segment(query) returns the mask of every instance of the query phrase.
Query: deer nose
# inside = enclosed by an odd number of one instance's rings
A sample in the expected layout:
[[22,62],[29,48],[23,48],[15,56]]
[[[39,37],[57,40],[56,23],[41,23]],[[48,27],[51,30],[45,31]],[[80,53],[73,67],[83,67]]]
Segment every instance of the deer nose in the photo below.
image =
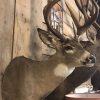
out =
[[96,59],[95,55],[92,55],[86,59],[88,63],[96,63]]

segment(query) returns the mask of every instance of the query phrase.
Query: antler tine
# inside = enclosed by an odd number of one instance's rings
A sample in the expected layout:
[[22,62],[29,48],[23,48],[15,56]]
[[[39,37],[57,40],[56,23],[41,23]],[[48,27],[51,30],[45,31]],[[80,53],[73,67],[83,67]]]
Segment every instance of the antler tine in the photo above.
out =
[[51,10],[54,5],[60,1],[61,0],[54,0],[52,1],[48,4],[44,10],[44,19],[49,30],[62,41],[66,41],[66,39],[59,31],[55,29],[51,26],[50,26],[48,17]]
[[[75,10],[74,10],[69,6],[70,5],[65,2],[66,5],[69,11],[74,22],[77,28],[80,27],[80,24],[76,15]],[[77,35],[78,35],[75,30],[74,24],[73,23],[74,34],[76,39],[77,39]]]
[[[79,0],[75,0],[75,2],[79,10],[83,13],[84,13],[85,20],[86,18],[87,20],[87,16],[85,10],[83,9],[84,7],[82,0],[81,1],[80,0],[81,4],[80,6]],[[87,0],[87,3],[89,3],[89,0]],[[88,4],[87,7],[88,9]],[[81,8],[81,6],[82,6],[82,7]],[[87,12],[87,9],[86,10]]]
[[73,31],[75,36],[74,37],[77,41],[78,37],[77,39],[77,33],[75,29],[75,25],[76,24],[72,23],[73,27]]
[[65,1],[65,3],[67,7],[70,12],[72,18],[74,22],[78,29],[79,26],[80,28],[80,25],[76,15],[75,10],[72,9],[69,5],[69,3],[68,5]]
[[[100,30],[100,25],[95,21],[93,24],[94,27],[98,30]],[[91,11],[90,12],[92,16],[93,14],[93,10],[94,12],[93,8],[93,6]],[[96,2],[98,2],[97,0]],[[99,7],[99,9],[100,9],[100,8]]]
[[89,1],[91,0],[87,0],[86,10],[87,12],[89,5]]
[[[81,0],[82,10],[81,10],[84,16],[85,20],[85,23],[88,19],[87,10],[89,9],[84,9],[84,5],[82,1],[83,0]],[[89,4],[89,0],[88,0],[87,4],[88,2],[87,6],[87,8]]]
[[[87,16],[85,11],[84,8],[81,8],[80,6],[78,0],[75,0],[76,4],[80,10],[82,12],[85,18],[85,20],[87,20],[86,23],[84,25],[78,28],[78,33],[79,35],[85,32],[96,20],[98,16],[99,13],[99,9],[97,3],[94,0],[91,0],[93,4],[95,6],[95,14],[93,16],[91,16],[91,18],[88,18],[88,16]],[[83,9],[83,10],[82,10]]]

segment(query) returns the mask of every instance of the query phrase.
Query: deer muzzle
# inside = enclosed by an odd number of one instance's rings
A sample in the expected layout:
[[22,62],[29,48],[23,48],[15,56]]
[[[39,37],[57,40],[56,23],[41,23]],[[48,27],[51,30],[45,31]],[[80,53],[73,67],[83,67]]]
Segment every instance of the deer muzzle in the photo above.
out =
[[90,66],[88,67],[92,67],[96,62],[96,57],[94,55],[90,55],[88,58],[87,57],[85,62],[83,62],[84,64]]

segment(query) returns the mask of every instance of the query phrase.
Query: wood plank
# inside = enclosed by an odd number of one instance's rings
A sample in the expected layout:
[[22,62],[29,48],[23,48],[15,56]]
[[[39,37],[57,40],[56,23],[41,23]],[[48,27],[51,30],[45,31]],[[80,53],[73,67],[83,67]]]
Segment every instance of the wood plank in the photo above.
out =
[[[14,17],[14,10],[15,0],[0,0],[0,88],[1,86],[1,80],[2,76],[1,73],[3,73],[8,64],[11,60],[12,52],[12,47],[13,35],[13,31]],[[1,87],[0,90],[0,100],[2,100],[1,93]]]

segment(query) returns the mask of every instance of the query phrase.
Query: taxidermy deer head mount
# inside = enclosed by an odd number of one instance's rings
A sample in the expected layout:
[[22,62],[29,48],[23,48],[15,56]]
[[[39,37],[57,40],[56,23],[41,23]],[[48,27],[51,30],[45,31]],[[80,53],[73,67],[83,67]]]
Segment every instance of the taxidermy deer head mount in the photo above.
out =
[[[98,7],[95,1],[93,0],[91,0],[93,4],[95,10],[92,16],[89,16],[89,17],[86,22],[83,26],[78,27],[77,26],[75,21],[73,17],[72,17],[74,21],[75,25],[73,23],[73,33],[75,34],[74,38],[67,38],[65,37],[58,31],[50,25],[49,17],[50,11],[54,5],[60,1],[61,0],[54,0],[48,4],[45,8],[44,13],[44,18],[47,26],[50,32],[50,33],[41,29],[37,28],[39,35],[40,39],[48,46],[56,50],[56,53],[50,57],[49,58],[48,60],[44,61],[35,61],[28,58],[22,57],[18,57],[11,61],[11,63],[10,63],[5,71],[2,81],[2,96],[3,100],[41,100],[49,94],[66,78],[72,71],[74,67],[82,67],[81,65],[85,64],[86,65],[83,67],[91,67],[87,65],[86,64],[94,63],[95,61],[95,57],[90,54],[87,50],[86,47],[88,46],[83,46],[78,39],[79,35],[88,30],[89,27],[94,23],[97,18],[98,14]],[[76,31],[74,26],[76,26],[77,27],[77,31]],[[69,10],[71,14],[70,7],[69,9]]]

